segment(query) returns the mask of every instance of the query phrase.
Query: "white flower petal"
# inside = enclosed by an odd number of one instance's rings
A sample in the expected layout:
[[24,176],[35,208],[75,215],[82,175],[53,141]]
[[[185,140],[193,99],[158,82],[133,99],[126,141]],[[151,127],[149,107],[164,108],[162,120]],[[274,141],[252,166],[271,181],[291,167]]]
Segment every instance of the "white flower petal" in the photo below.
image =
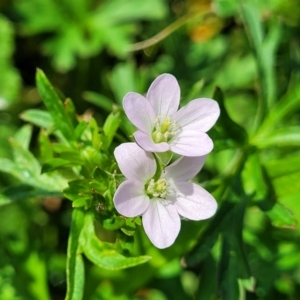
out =
[[218,118],[220,114],[220,109],[218,104],[215,100],[203,98],[197,99],[192,101],[185,106],[180,109],[174,116],[174,121],[179,124],[182,130],[199,130],[202,132],[206,132],[214,125]]
[[124,143],[115,148],[114,154],[119,167],[124,176],[128,179],[134,179],[145,183],[149,179],[155,174],[156,170],[156,164],[155,159],[152,153],[146,152],[142,149],[135,143]]
[[157,116],[172,116],[177,110],[179,106],[180,96],[180,88],[176,79],[173,75],[169,74],[162,74],[155,79],[151,85],[149,89],[147,94],[147,98],[151,104]]
[[116,192],[113,199],[116,210],[121,214],[127,217],[133,217],[141,215],[146,211],[149,205],[150,201],[149,197],[145,194],[144,189],[144,184],[140,182],[133,180],[126,180],[125,182],[121,183]]
[[134,137],[136,141],[139,145],[142,148],[146,151],[153,152],[164,152],[169,150],[170,148],[169,144],[164,142],[162,143],[154,143],[150,135],[141,131],[138,131],[134,133]]
[[176,182],[176,186],[178,190],[177,199],[174,204],[178,212],[181,216],[191,220],[203,220],[212,217],[215,213],[217,209],[217,203],[213,196],[204,189],[198,185],[192,183],[186,182]]
[[177,237],[180,230],[181,225],[180,218],[175,208],[172,204],[166,204],[162,202],[158,199],[151,199],[150,204],[148,208],[145,212],[142,217],[143,226],[146,233],[151,241],[156,247],[161,249],[166,248],[172,245]]
[[212,151],[213,147],[213,143],[209,136],[205,133],[199,131],[193,130],[183,130],[172,139],[170,143],[170,149],[175,153],[185,156],[202,156],[207,154]]
[[131,92],[126,94],[123,100],[123,107],[126,114],[129,120],[139,129],[145,132],[151,132],[153,127],[154,121],[156,117],[152,107],[147,99],[137,93]]
[[201,169],[202,168],[205,161],[206,156],[192,157],[187,157],[185,156],[178,159],[175,161],[170,165],[165,168],[165,171],[163,177],[167,179],[171,178],[175,181],[187,181],[191,179],[198,174]]

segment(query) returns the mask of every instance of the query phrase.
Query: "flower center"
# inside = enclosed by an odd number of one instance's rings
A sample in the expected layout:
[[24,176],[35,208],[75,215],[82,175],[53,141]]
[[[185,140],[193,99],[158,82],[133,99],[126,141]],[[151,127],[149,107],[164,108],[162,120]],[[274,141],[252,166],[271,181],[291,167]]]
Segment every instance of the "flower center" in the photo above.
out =
[[167,189],[168,185],[166,180],[163,178],[161,178],[156,181],[153,180],[155,179],[151,179],[148,185],[146,185],[146,192],[148,196],[152,199],[153,198],[164,198],[166,197],[168,193]]
[[168,142],[172,139],[173,136],[177,133],[178,129],[178,125],[175,123],[171,121],[170,117],[160,116],[158,116],[154,122],[154,128],[152,134],[152,138],[155,143]]

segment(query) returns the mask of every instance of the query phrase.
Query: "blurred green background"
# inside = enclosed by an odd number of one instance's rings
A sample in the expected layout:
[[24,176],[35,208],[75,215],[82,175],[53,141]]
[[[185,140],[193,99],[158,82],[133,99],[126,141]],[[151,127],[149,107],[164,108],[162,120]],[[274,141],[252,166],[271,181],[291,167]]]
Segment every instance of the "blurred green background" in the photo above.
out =
[[[0,283],[0,300],[26,299],[31,300],[64,299],[66,292],[66,256],[72,209],[72,203],[58,193],[67,185],[62,179],[53,180],[55,187],[52,194],[50,178],[31,174],[33,166],[18,158],[14,139],[26,146],[36,158],[34,163],[43,164],[46,155],[41,148],[41,124],[32,122],[31,109],[45,109],[35,83],[36,68],[41,68],[58,91],[73,100],[77,114],[83,119],[92,115],[101,127],[111,111],[121,106],[123,96],[130,91],[145,93],[155,77],[162,73],[171,73],[177,78],[181,87],[182,105],[193,99],[201,97],[215,98],[221,106],[221,118],[209,133],[216,145],[196,180],[214,195],[219,204],[219,210],[212,220],[190,224],[184,221],[182,232],[174,246],[166,250],[149,249],[147,254],[153,257],[150,263],[120,271],[107,271],[96,266],[86,260],[86,282],[84,299],[149,299],[154,300],[177,299],[241,299],[266,299],[295,300],[300,298],[300,233],[298,224],[300,217],[300,0],[295,0],[73,0],[0,0]],[[129,140],[132,130],[123,118],[114,143]],[[28,189],[28,186],[46,188],[47,194]],[[195,234],[185,245],[185,237],[192,227]]]

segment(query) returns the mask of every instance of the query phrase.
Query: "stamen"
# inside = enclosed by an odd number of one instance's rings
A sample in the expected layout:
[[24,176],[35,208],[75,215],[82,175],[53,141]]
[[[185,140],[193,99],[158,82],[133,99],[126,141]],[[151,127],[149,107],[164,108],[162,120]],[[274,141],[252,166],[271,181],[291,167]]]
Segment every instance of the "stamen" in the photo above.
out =
[[168,188],[168,184],[166,180],[164,178],[160,178],[159,180],[155,182],[154,179],[151,179],[147,187],[147,184],[146,187],[146,191],[147,195],[151,198],[155,197],[156,198],[164,198],[166,197],[168,193],[167,188]]
[[155,143],[168,142],[173,138],[178,131],[179,127],[177,123],[172,122],[170,117],[166,116],[162,116],[158,115],[154,122],[154,129],[152,133],[152,138]]

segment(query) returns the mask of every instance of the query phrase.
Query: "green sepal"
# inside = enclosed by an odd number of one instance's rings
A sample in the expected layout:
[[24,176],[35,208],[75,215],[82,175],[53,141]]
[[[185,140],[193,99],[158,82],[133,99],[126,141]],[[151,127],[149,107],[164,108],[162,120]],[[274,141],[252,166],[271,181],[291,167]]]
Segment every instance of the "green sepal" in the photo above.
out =
[[171,151],[165,151],[167,152],[163,152],[155,153],[156,156],[159,160],[164,166],[167,166],[171,160],[173,156],[173,152]]

